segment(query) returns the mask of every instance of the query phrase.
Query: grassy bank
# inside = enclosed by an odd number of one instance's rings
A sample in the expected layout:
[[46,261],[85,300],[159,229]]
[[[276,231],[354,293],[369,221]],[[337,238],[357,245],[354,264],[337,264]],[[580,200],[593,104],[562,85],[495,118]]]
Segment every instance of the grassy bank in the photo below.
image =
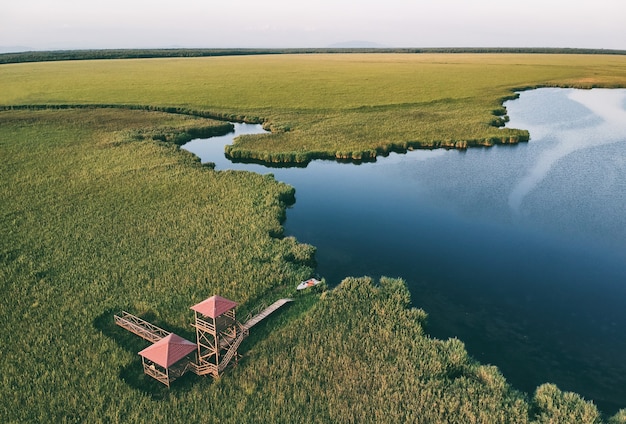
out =
[[[243,172],[217,172],[200,164],[193,156],[154,136],[222,125],[205,119],[142,111],[72,109],[0,112],[0,173],[3,183],[0,189],[0,282],[3,294],[0,306],[2,349],[0,360],[0,419],[4,422],[431,422],[591,423],[601,421],[596,407],[575,395],[544,384],[530,400],[509,386],[495,367],[479,365],[468,356],[461,341],[430,339],[424,328],[426,313],[410,307],[409,293],[401,280],[384,279],[376,286],[368,278],[348,279],[332,292],[304,294],[294,292],[295,283],[311,274],[313,247],[278,237],[285,204],[293,197],[293,190],[270,177]],[[243,346],[244,360],[219,381],[188,375],[169,390],[143,376],[137,352],[147,344],[113,325],[112,314],[123,308],[142,315],[168,329],[191,338],[189,306],[216,292],[237,301],[245,312],[261,301],[291,295],[297,302],[258,327]]]
[[611,87],[626,86],[626,56],[609,55],[481,54],[322,54],[316,55],[286,55],[59,62],[12,64],[0,66],[0,105],[75,104],[108,104],[147,105],[186,108],[253,122],[264,122],[275,134],[240,137],[227,151],[232,157],[242,160],[254,159],[269,162],[306,162],[314,158],[370,160],[377,155],[414,148],[462,148],[523,141],[529,137],[527,131],[499,128],[505,120],[502,100],[513,95],[513,90],[541,86]]

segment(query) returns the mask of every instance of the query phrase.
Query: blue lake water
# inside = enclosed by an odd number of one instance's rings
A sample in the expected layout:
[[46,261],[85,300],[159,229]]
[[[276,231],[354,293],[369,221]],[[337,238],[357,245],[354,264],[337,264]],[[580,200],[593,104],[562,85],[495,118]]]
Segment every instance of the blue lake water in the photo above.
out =
[[[429,312],[428,332],[438,338],[459,337],[475,359],[498,366],[512,386],[530,393],[541,383],[550,382],[593,401],[606,413],[626,406],[626,90],[599,90],[540,89],[521,93],[520,99],[506,102],[510,127],[530,130],[531,141],[517,145],[464,150],[421,150],[379,158],[376,162],[357,165],[315,160],[305,168],[268,168],[261,165],[232,163],[224,157],[224,145],[232,143],[233,135],[189,142],[184,148],[198,155],[205,162],[216,162],[216,169],[244,169],[274,176],[296,188],[296,204],[288,210],[284,232],[317,247],[318,272],[333,286],[347,276],[402,277],[408,284],[414,305]],[[260,126],[236,124],[236,135],[262,131]]]

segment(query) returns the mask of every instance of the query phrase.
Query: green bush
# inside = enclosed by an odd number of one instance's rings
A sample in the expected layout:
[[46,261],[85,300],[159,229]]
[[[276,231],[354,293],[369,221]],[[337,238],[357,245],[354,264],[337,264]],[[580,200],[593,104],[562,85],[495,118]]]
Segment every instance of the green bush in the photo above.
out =
[[571,392],[562,392],[558,387],[553,384],[544,384],[538,387],[532,400],[532,405],[535,410],[535,422],[539,424],[548,423],[555,424],[559,423],[568,424],[572,423],[589,424],[601,423],[601,417],[596,407],[591,402],[587,402],[578,395]]

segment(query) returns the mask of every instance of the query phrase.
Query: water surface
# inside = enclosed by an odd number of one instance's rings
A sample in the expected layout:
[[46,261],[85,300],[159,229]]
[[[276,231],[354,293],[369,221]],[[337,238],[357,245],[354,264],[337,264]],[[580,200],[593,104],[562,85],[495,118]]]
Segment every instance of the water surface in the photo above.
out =
[[[376,162],[357,165],[315,160],[305,168],[272,169],[257,165],[233,164],[224,157],[223,146],[232,142],[232,136],[194,141],[184,147],[216,165],[216,169],[243,169],[270,174],[296,188],[296,204],[286,213],[285,232],[317,247],[318,272],[334,285],[347,276],[388,276],[406,279],[414,305],[429,312],[428,331],[437,338],[458,337],[477,360],[497,365],[516,388],[532,393],[542,382],[555,382],[562,390],[575,391],[610,413],[626,406],[626,218],[626,90],[588,90],[542,89],[521,93],[520,99],[506,103],[511,127],[530,130],[531,141],[517,145],[470,149],[466,151],[427,150],[391,155]],[[236,124],[238,131],[259,132],[261,127]]]

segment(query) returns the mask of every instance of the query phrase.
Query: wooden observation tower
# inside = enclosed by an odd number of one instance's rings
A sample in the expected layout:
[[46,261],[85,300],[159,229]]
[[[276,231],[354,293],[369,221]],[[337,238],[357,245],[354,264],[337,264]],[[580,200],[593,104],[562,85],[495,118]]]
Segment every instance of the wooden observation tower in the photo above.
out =
[[293,299],[280,299],[250,319],[243,325],[236,320],[235,315],[236,302],[218,296],[213,296],[190,308],[195,311],[195,321],[192,325],[196,330],[196,344],[124,311],[114,316],[115,323],[153,344],[138,353],[142,358],[144,373],[170,387],[170,383],[179,378],[189,370],[198,375],[210,375],[218,378],[233,361],[237,361],[237,350],[244,339],[249,333],[250,328]]
[[248,334],[248,329],[238,322],[235,317],[235,309],[237,303],[219,296],[213,296],[191,307],[195,314],[195,322],[191,325],[196,329],[197,357],[197,363],[193,366],[195,374],[202,375],[210,374],[214,377],[219,377],[228,366],[233,359],[237,360],[237,350],[242,341]]

